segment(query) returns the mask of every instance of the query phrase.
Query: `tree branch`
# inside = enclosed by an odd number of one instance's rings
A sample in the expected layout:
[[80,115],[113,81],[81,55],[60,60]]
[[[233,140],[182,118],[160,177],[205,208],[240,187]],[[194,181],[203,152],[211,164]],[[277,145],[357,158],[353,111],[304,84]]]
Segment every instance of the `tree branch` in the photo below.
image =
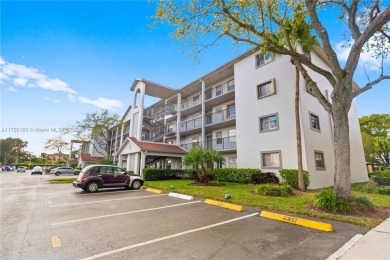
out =
[[355,41],[348,56],[347,62],[346,63],[345,70],[350,73],[352,78],[352,75],[355,70],[359,60],[361,51],[364,45],[374,34],[376,32],[380,30],[382,26],[386,24],[390,19],[390,6],[388,6],[385,10],[374,18],[363,32],[359,38],[355,40]]
[[316,82],[314,82],[308,74],[306,70],[299,61],[293,59],[294,63],[295,66],[298,67],[299,70],[301,74],[305,80],[306,84],[313,89],[313,94],[328,113],[332,113],[332,106],[329,101],[325,98],[319,89]]
[[347,10],[348,14],[348,26],[352,33],[352,36],[355,41],[361,36],[361,32],[360,32],[359,28],[356,23],[356,14],[359,0],[354,0],[350,8],[346,6],[345,9]]
[[390,75],[383,75],[381,76],[375,80],[367,84],[362,88],[354,92],[353,97],[353,98],[366,91],[372,88],[372,87],[380,82],[385,79],[390,79]]
[[316,6],[317,0],[305,0],[306,3],[311,21],[314,28],[317,33],[321,39],[324,51],[326,54],[331,64],[332,70],[334,75],[338,75],[342,74],[342,70],[338,61],[337,56],[332,47],[331,46],[329,38],[327,31],[322,24],[319,19],[316,10]]

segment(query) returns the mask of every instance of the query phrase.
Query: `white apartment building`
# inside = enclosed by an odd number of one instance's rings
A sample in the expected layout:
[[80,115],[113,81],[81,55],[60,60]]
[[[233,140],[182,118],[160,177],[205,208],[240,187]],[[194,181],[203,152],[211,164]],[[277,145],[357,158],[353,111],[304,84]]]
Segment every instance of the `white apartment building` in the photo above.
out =
[[[121,119],[124,124],[111,131],[110,156],[119,165],[140,174],[144,167],[181,168],[180,160],[191,147],[199,145],[219,151],[226,158],[226,163],[216,167],[239,168],[260,168],[263,172],[268,171],[277,172],[280,168],[297,169],[297,157],[294,104],[295,86],[295,70],[288,56],[283,56],[273,60],[270,55],[260,56],[257,52],[249,51],[203,76],[180,89],[174,89],[143,79],[136,79],[131,86],[133,97],[132,104]],[[318,188],[333,185],[334,172],[333,136],[331,115],[327,113],[306,87],[302,78],[301,82],[300,113],[304,170],[309,171],[311,182],[309,188]],[[362,182],[368,179],[355,101],[353,103],[349,114],[350,122],[351,159],[352,182]],[[312,62],[330,71],[326,57],[321,48],[315,48],[310,55]],[[329,99],[332,88],[325,78],[312,72],[313,79],[317,81],[320,89],[325,96]],[[148,108],[144,108],[144,100],[146,95],[162,99]]]

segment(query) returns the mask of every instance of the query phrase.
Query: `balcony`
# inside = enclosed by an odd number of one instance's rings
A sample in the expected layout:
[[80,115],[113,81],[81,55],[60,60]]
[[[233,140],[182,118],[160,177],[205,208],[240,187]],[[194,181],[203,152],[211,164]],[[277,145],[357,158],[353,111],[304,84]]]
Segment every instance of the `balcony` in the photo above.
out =
[[142,134],[141,139],[144,140],[156,140],[164,136],[165,136],[177,133],[176,132],[176,124],[171,124],[163,126],[162,126],[152,131],[143,131]]
[[226,110],[217,111],[217,112],[210,114],[206,115],[205,118],[206,119],[205,123],[206,127],[208,125],[216,124],[228,121],[235,119],[236,114],[235,107],[234,105]]
[[202,124],[201,119],[201,117],[188,121],[184,122],[183,121],[180,125],[180,132],[184,132],[189,131],[191,130],[200,128]]
[[194,107],[201,104],[200,95],[196,95],[198,96],[195,96],[190,99],[186,100],[181,103],[181,110],[183,111],[190,108]]
[[212,88],[205,91],[205,101],[207,101],[218,97],[223,95],[227,93],[233,92],[235,89],[234,79],[229,81],[222,84]]
[[165,105],[158,107],[150,107],[144,110],[144,117],[146,117],[155,120],[159,120],[163,118],[164,118],[165,115],[173,114],[176,112],[175,105],[173,104],[165,104]]
[[206,141],[206,148],[212,149],[217,151],[236,150],[236,136],[231,136],[229,137],[223,138],[219,138]]
[[195,147],[200,145],[200,143],[198,142],[193,142],[191,143],[183,144],[179,145],[184,149],[188,151],[192,149],[192,147]]

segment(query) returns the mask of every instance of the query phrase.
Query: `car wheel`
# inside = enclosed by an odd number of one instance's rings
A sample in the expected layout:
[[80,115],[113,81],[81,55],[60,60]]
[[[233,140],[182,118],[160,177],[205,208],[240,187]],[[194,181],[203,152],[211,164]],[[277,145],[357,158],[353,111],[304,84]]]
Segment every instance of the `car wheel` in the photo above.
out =
[[56,172],[55,175],[58,176],[60,175],[60,172]]
[[99,188],[99,184],[97,182],[93,181],[89,183],[88,184],[86,188],[87,192],[92,192],[90,193],[96,192]]
[[75,172],[74,175],[79,175],[79,172]]
[[134,180],[131,185],[131,188],[134,189],[140,189],[141,185],[141,181],[139,180]]

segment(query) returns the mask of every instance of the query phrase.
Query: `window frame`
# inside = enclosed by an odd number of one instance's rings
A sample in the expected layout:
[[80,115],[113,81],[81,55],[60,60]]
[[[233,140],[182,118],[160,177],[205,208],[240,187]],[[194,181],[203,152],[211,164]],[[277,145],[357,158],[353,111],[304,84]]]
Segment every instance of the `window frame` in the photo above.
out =
[[[316,114],[310,111],[309,112],[309,121],[311,130],[318,132],[321,132],[321,127],[319,115]],[[312,124],[312,116],[315,116],[317,119],[318,128],[313,127]]]
[[[262,151],[260,152],[261,168],[264,169],[282,169],[282,155],[281,150],[274,150],[270,151]],[[264,164],[263,155],[265,155],[266,154],[278,154],[279,156],[279,166],[265,166]]]
[[[260,99],[268,97],[276,94],[277,93],[276,88],[275,78],[273,78],[266,81],[260,83],[256,85],[257,97],[257,99]],[[262,86],[265,86],[269,84],[271,84],[272,88],[273,88],[273,92],[270,93],[263,96],[261,96],[261,90],[260,90]]]
[[[264,62],[265,63],[259,64],[258,65],[258,61],[260,58],[260,53],[257,53],[255,56],[255,68],[257,69],[268,64],[269,63],[273,61],[273,59],[270,53],[268,52],[261,56],[264,58]],[[267,59],[265,58],[268,54],[269,56],[269,58]]]
[[[259,133],[263,133],[267,132],[278,131],[280,129],[279,120],[278,112],[270,114],[267,115],[261,116],[258,117],[259,122]],[[272,116],[276,116],[276,128],[268,129],[263,130],[262,127],[262,122],[261,120],[265,118],[274,117]]]
[[[315,150],[314,151],[314,161],[316,169],[317,170],[321,170],[325,171],[326,169],[325,158],[324,153],[323,151]],[[317,165],[316,154],[321,154],[322,156],[322,161],[323,167],[318,167]]]

